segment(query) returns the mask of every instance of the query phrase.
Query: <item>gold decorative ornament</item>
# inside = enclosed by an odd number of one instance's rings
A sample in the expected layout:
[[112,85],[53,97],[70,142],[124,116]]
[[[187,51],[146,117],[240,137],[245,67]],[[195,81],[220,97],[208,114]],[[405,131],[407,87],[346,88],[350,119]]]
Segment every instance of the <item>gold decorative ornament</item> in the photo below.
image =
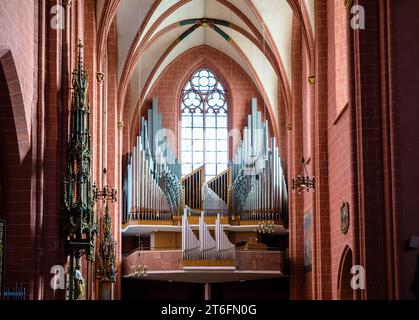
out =
[[101,72],[97,72],[96,76],[98,83],[103,83],[105,75],[105,74]]
[[345,8],[349,9],[351,6],[352,8],[353,0],[344,0],[344,4]]
[[316,80],[314,75],[312,75],[308,77],[308,82],[310,85],[314,85]]

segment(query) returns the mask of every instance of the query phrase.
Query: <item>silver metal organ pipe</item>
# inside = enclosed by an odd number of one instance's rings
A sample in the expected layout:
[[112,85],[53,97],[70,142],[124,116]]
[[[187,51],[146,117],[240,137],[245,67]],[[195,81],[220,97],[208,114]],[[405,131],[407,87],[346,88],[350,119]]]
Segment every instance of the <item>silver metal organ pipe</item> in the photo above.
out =
[[278,149],[275,138],[269,139],[268,132],[268,123],[265,119],[263,122],[261,113],[257,111],[257,103],[255,99],[252,102],[252,114],[248,116],[247,126],[243,131],[243,139],[236,152],[233,156],[233,182],[230,197],[233,212],[240,212],[243,219],[270,219],[274,220],[287,215],[287,190]]
[[160,150],[159,145],[164,142],[164,134],[156,134],[165,132],[162,126],[162,116],[158,112],[158,101],[154,98],[152,109],[148,113],[149,117],[148,121],[141,117],[139,121],[139,133],[132,150],[132,154],[127,162],[127,169],[126,182],[124,182],[125,194],[131,195],[126,199],[127,203],[123,206],[128,212],[122,213],[127,217],[142,219],[160,219],[164,218],[171,219],[173,215],[178,214],[181,207],[181,188],[179,179],[180,167],[179,162],[175,159],[174,154],[169,148],[166,155]]

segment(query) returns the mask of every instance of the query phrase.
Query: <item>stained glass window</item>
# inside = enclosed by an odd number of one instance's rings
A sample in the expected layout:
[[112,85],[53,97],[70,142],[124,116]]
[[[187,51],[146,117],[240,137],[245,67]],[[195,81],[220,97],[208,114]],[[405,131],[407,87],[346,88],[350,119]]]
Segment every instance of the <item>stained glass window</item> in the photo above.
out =
[[207,69],[200,69],[190,79],[182,92],[181,113],[181,150],[182,172],[183,177],[204,164],[205,164],[206,179],[209,180],[227,169],[228,163],[228,106],[226,92],[224,88],[214,73]]

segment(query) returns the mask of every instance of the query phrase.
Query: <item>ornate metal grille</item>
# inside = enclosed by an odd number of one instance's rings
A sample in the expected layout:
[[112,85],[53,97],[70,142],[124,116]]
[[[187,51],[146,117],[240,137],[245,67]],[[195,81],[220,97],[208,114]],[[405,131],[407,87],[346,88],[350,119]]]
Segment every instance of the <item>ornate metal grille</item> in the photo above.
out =
[[207,69],[200,69],[190,79],[182,92],[181,115],[181,147],[182,175],[184,176],[196,169],[205,164],[206,179],[207,181],[228,168],[228,107],[226,91],[214,73]]

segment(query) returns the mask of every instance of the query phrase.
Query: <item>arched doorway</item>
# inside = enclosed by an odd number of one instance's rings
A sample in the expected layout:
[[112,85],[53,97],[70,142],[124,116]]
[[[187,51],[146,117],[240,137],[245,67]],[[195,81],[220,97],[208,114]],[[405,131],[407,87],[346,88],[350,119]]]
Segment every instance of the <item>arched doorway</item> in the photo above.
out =
[[344,250],[342,255],[339,272],[338,285],[338,291],[339,299],[344,300],[354,300],[354,291],[351,286],[351,280],[352,278],[351,269],[353,265],[353,258],[352,249],[347,246]]

